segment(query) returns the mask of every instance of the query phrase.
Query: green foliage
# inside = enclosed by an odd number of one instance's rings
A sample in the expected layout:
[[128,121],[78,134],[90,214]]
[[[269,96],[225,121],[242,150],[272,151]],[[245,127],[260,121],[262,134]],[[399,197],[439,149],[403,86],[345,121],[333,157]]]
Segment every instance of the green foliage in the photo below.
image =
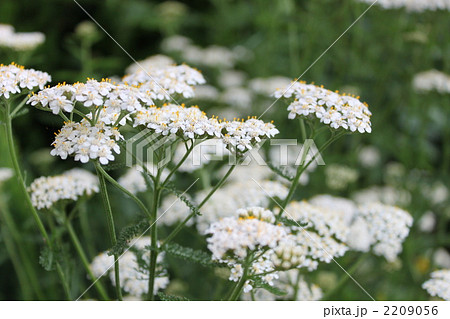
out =
[[279,296],[283,296],[287,294],[287,292],[273,286],[271,286],[268,284],[264,282],[259,278],[255,278],[254,281],[254,288],[260,288],[264,289],[273,294]]
[[165,294],[165,293],[160,292],[159,291],[158,296],[161,300],[162,301],[190,301],[190,300],[184,297],[172,295]]
[[127,249],[131,240],[137,236],[139,236],[149,227],[149,223],[147,218],[142,218],[140,221],[132,225],[125,227],[121,232],[117,239],[117,244],[108,251],[108,255],[116,255],[114,254],[120,255]]
[[182,246],[176,243],[168,243],[161,248],[168,254],[181,259],[191,262],[199,264],[206,267],[224,267],[224,265],[213,261],[211,255],[203,251],[199,250],[195,250],[191,248]]
[[197,206],[188,199],[183,193],[176,189],[176,188],[173,183],[168,183],[165,187],[165,188],[176,196],[187,205],[187,206],[190,210],[192,214],[197,215],[201,215],[201,214]]
[[288,172],[286,167],[281,167],[270,162],[267,162],[267,166],[276,174],[289,181],[293,181],[294,177],[290,172]]

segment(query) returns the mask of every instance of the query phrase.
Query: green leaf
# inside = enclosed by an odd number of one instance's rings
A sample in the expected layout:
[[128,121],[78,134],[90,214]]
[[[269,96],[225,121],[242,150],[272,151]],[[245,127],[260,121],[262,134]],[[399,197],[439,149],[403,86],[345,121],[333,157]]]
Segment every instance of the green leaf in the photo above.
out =
[[201,216],[201,214],[197,206],[193,203],[185,196],[184,197],[183,193],[176,189],[174,185],[172,183],[168,183],[164,188],[171,192],[172,193],[176,196],[182,201],[183,201],[193,214],[200,216]]
[[280,289],[270,285],[264,282],[259,278],[255,278],[254,281],[254,288],[260,288],[264,289],[273,294],[279,296],[283,296],[287,294],[288,293]]
[[111,164],[103,165],[102,168],[106,171],[111,171],[119,169],[126,167],[126,166],[125,162],[116,161],[114,162],[109,163]]
[[161,248],[168,254],[181,259],[195,263],[199,264],[206,267],[224,267],[226,264],[221,264],[212,260],[212,256],[204,251],[199,250],[195,250],[191,248],[182,246],[176,243],[168,243]]
[[267,163],[267,164],[270,169],[276,174],[286,179],[287,180],[292,182],[294,180],[295,176],[293,176],[289,171],[288,173],[287,167],[282,168],[282,167],[276,165],[270,162]]
[[147,218],[143,218],[138,222],[136,224],[125,227],[121,232],[117,240],[117,243],[108,251],[108,255],[116,255],[114,254],[120,255],[127,249],[131,240],[137,236],[139,236],[149,227],[149,223]]
[[190,301],[190,300],[184,297],[172,295],[165,294],[165,293],[160,292],[159,291],[158,296],[161,300],[162,301]]

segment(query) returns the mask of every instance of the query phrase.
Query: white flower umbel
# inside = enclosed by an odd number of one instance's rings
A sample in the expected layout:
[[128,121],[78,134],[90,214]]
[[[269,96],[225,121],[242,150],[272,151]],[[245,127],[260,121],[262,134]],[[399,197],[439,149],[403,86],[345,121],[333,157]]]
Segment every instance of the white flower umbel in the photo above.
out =
[[[376,4],[386,9],[395,9],[404,8],[408,11],[413,12],[421,12],[429,10],[435,11],[438,10],[450,10],[450,0],[378,0]],[[375,2],[372,0],[358,0],[372,5]]]
[[184,65],[170,66],[161,66],[149,65],[146,69],[138,68],[135,72],[126,76],[121,80],[125,83],[136,86],[140,91],[144,95],[149,99],[155,100],[172,101],[172,95],[179,95],[185,98],[190,98],[194,97],[194,90],[193,86],[206,83],[206,82],[201,73],[197,70],[183,64]]
[[69,156],[74,156],[75,161],[86,163],[90,160],[94,160],[98,159],[100,163],[104,165],[115,159],[113,153],[120,154],[120,148],[117,141],[123,138],[118,129],[118,128],[105,125],[103,122],[99,122],[93,127],[87,120],[83,120],[79,123],[75,122],[67,122],[57,134],[53,143],[54,148],[51,152],[51,155],[60,157],[65,160]]
[[318,118],[320,122],[329,125],[334,129],[342,128],[351,132],[358,131],[362,133],[366,132],[371,133],[371,123],[370,119],[371,115],[367,104],[359,101],[359,97],[355,97],[350,95],[340,94],[315,85],[297,81],[291,84],[286,88],[277,90],[273,95],[277,98],[285,98],[293,100],[288,107],[289,115],[289,119],[294,119],[298,117],[305,118]]
[[[245,181],[232,181],[216,191],[213,195],[210,200],[206,202],[202,208],[202,215],[197,217],[197,228],[200,233],[204,234],[209,225],[220,220],[225,217],[238,217],[237,209],[244,207],[251,207],[256,206],[267,207],[271,201],[271,197],[280,198],[285,198],[288,193],[288,188],[279,182],[264,180],[258,180],[258,184],[251,180]],[[196,196],[196,201],[200,203],[209,191],[201,191]]]
[[95,193],[99,192],[99,183],[97,177],[86,170],[75,168],[60,175],[47,177],[40,177],[34,180],[30,185],[29,190],[31,193],[31,199],[33,206],[39,209],[49,209],[57,202],[64,200],[76,201],[80,196],[89,196]]
[[[409,213],[401,209],[394,206],[390,206],[379,203],[371,203],[359,206],[356,222],[351,226],[360,231],[366,231],[370,240],[373,250],[376,255],[384,256],[388,261],[392,262],[402,250],[402,243],[409,234],[409,230],[413,223],[413,219]],[[355,235],[354,231],[350,231],[348,244],[354,249],[358,249],[360,247],[351,244],[359,242],[351,237]]]
[[[88,113],[87,117],[91,119],[96,118],[96,112],[100,108],[106,112],[109,116],[116,117],[122,112],[126,112],[126,114],[132,114],[142,109],[147,105],[153,105],[153,100],[141,92],[137,87],[124,84],[115,84],[109,79],[103,79],[101,82],[93,79],[88,79],[86,83],[82,83],[78,82],[72,85],[64,83],[44,89],[32,95],[27,103],[44,110],[52,111],[54,115],[63,112],[72,112],[75,108],[84,113]],[[125,124],[124,122],[119,124]]]
[[47,73],[40,71],[32,69],[26,69],[22,66],[13,63],[9,65],[0,64],[0,99],[3,95],[4,98],[9,99],[11,94],[17,94],[31,90],[38,88],[43,89],[45,84],[51,81],[51,76]]
[[5,47],[17,51],[28,51],[34,49],[45,41],[45,35],[40,32],[16,32],[12,26],[0,24],[0,47]]
[[290,300],[294,299],[298,301],[316,301],[320,300],[323,296],[322,289],[318,286],[314,284],[309,283],[305,280],[304,276],[300,275],[298,270],[292,270],[279,272],[279,279],[275,286],[288,294],[282,297],[284,299]]
[[413,83],[413,88],[419,92],[423,92],[436,91],[441,94],[450,93],[450,76],[442,72],[435,70],[428,71],[422,72],[414,76]]
[[[134,240],[130,244],[131,248],[124,253],[119,260],[120,276],[120,283],[123,290],[129,294],[136,297],[140,297],[148,293],[148,272],[147,270],[150,259],[149,251],[145,248],[150,245],[150,237],[142,237]],[[96,278],[109,274],[111,282],[115,285],[114,266],[114,256],[108,256],[106,252],[104,252],[94,258],[90,266],[93,274]],[[166,288],[169,283],[169,279],[165,270],[161,265],[164,259],[164,253],[159,253],[157,260],[157,276],[155,279],[154,289],[153,293]],[[137,256],[141,256],[143,265],[139,265]]]
[[249,83],[249,87],[254,93],[266,96],[270,96],[273,92],[279,89],[284,87],[288,87],[291,82],[290,78],[279,76],[273,76],[275,77],[263,78],[256,78],[252,79]]
[[450,269],[441,270],[435,271],[431,273],[431,279],[425,282],[422,286],[431,296],[438,297],[448,301],[450,301]]
[[357,191],[352,196],[356,203],[361,204],[373,202],[379,202],[388,205],[394,205],[404,207],[409,205],[411,201],[411,194],[406,190],[389,186],[373,186],[368,188]]
[[133,63],[127,67],[126,71],[126,74],[131,74],[136,72],[140,72],[140,70],[146,70],[144,71],[151,70],[157,68],[161,68],[170,66],[175,64],[175,61],[171,58],[167,56],[158,54],[146,58],[146,59]]
[[11,168],[1,167],[0,168],[0,184],[6,181],[11,178],[14,174],[13,170]]
[[[182,222],[191,212],[187,204],[174,195],[169,195],[163,199],[161,203],[161,207],[159,209],[158,220],[158,224],[162,225],[171,226],[177,225],[177,223]],[[191,217],[185,225],[189,226],[193,225],[194,221]],[[192,200],[187,194],[183,195],[189,200]]]

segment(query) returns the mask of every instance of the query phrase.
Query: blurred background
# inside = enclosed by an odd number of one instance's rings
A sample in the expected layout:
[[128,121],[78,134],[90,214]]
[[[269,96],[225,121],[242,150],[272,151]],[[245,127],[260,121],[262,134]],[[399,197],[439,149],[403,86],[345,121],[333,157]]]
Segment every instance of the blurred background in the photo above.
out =
[[[301,80],[322,85],[329,89],[355,94],[368,103],[373,114],[371,134],[355,134],[342,139],[323,154],[327,166],[318,168],[309,174],[309,182],[298,193],[300,199],[324,193],[354,198],[377,197],[388,203],[402,206],[414,216],[415,223],[397,263],[390,263],[373,256],[364,263],[360,271],[365,276],[354,276],[378,300],[428,300],[428,296],[420,286],[427,279],[429,272],[437,268],[450,268],[449,201],[448,193],[450,158],[450,85],[443,89],[424,89],[417,75],[433,69],[450,75],[450,20],[448,11],[407,12],[403,9],[388,10],[375,5],[319,60],[309,69],[311,65],[370,5],[355,0],[271,1],[257,0],[241,1],[233,0],[191,1],[93,0],[77,2],[113,37],[114,41],[90,19],[73,0],[1,0],[0,5],[0,24],[14,25],[16,32],[42,32],[47,39],[32,52],[17,52],[0,47],[0,63],[7,64],[13,61],[52,74],[53,83],[82,81],[87,78],[122,77],[133,60],[117,45],[115,40],[137,61],[158,53],[169,56],[179,63],[184,62],[201,70],[209,84],[197,90],[196,103],[210,115],[233,116],[260,115],[276,100],[269,95],[277,88],[285,86],[304,73]],[[48,155],[54,134],[62,124],[46,113],[30,108],[28,113],[15,121],[15,133],[28,183],[38,176],[55,174],[74,166],[73,161],[62,161]],[[215,277],[203,269],[185,267],[173,261],[171,271],[180,277],[171,288],[177,293],[195,299],[207,299],[214,290],[214,280],[200,284],[191,280],[199,275]],[[11,264],[0,242],[0,299],[21,299]],[[286,105],[279,101],[262,117],[265,121],[273,120],[282,133],[277,138],[294,138],[300,135],[297,123],[287,119]],[[4,188],[10,193],[9,205],[30,245],[34,245],[38,236],[20,201],[15,200],[15,184],[9,181]],[[335,284],[343,274],[331,263],[314,274],[316,282],[323,288]],[[361,290],[350,282],[335,299],[363,300],[367,298]],[[59,299],[60,294],[55,275],[40,268],[43,287],[54,286],[52,298]],[[119,229],[131,221],[134,213],[119,197],[114,205],[123,208],[124,214],[117,217]],[[3,130],[0,136],[0,167],[9,165]],[[86,284],[82,269],[73,268],[73,283],[82,287]],[[99,252],[107,247],[106,238],[92,234]],[[99,217],[90,219],[93,230],[103,225],[101,212],[94,212]],[[354,257],[349,253],[341,259],[343,267],[351,267]],[[93,210],[102,210],[97,201],[92,204]],[[37,264],[39,249],[36,245],[34,252]],[[198,247],[205,244],[199,239]],[[188,229],[184,236],[191,236]]]

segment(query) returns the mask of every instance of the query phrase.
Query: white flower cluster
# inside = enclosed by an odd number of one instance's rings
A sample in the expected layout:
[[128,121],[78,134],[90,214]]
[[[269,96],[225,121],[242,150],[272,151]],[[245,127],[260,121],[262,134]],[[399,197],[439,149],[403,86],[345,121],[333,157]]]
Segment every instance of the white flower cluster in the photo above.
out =
[[15,32],[14,27],[8,25],[0,24],[0,47],[4,47],[12,49],[16,51],[25,51],[32,50],[41,44],[45,41],[45,35],[40,32]]
[[[376,4],[386,9],[393,9],[404,8],[408,11],[413,12],[422,12],[428,10],[450,10],[450,0],[378,0]],[[372,0],[358,0],[369,4],[373,4],[375,2]]]
[[364,146],[358,153],[358,158],[362,166],[366,168],[371,168],[376,166],[380,163],[381,159],[381,155],[379,150],[376,147],[372,146]]
[[12,169],[4,167],[0,167],[0,184],[11,178],[14,174]]
[[[409,213],[399,208],[378,203],[372,203],[359,206],[355,221],[351,227],[348,242],[349,245],[355,247],[354,243],[361,247],[361,243],[357,238],[358,233],[368,239],[367,242],[368,245],[360,250],[367,251],[372,246],[373,250],[376,255],[384,256],[388,261],[392,262],[402,250],[402,243],[409,233],[409,228],[412,226],[413,220]],[[365,231],[366,235],[360,234]]]
[[326,184],[329,188],[335,190],[342,190],[346,189],[349,184],[353,183],[357,180],[358,176],[358,171],[350,167],[344,165],[336,164],[331,164],[325,167]]
[[58,156],[65,160],[69,156],[74,156],[75,161],[86,163],[90,160],[98,159],[100,163],[104,165],[115,159],[113,152],[120,154],[120,148],[116,141],[123,139],[117,127],[111,127],[102,122],[99,122],[93,126],[85,119],[80,122],[67,122],[55,137],[55,141],[51,144],[55,147],[51,152],[51,156]]
[[432,296],[436,296],[450,302],[450,269],[446,269],[444,270],[438,270],[431,273],[431,279],[425,282],[422,287]]
[[355,202],[359,204],[374,202],[379,202],[388,205],[398,206],[405,207],[409,205],[411,201],[411,194],[406,190],[390,186],[372,186],[368,188],[360,190],[354,193],[353,193],[352,197]]
[[422,72],[415,75],[413,81],[413,88],[419,92],[423,92],[436,91],[441,94],[450,93],[450,76],[442,72],[435,70],[428,71]]
[[297,81],[292,83],[286,89],[279,89],[273,94],[277,98],[294,98],[294,100],[288,107],[289,115],[289,119],[293,119],[298,116],[307,117],[317,117],[321,122],[330,126],[335,129],[342,128],[353,132],[357,130],[361,133],[367,132],[371,133],[371,120],[370,122],[371,113],[366,103],[362,103],[358,98],[350,95],[340,94],[315,85]]
[[183,64],[184,65],[166,66],[157,67],[155,66],[150,66],[146,69],[139,69],[134,73],[125,76],[122,80],[125,83],[138,87],[141,92],[153,100],[172,100],[171,96],[175,94],[183,96],[185,98],[190,98],[194,97],[194,85],[204,84],[205,80],[202,74],[197,70]]
[[[225,217],[238,217],[237,212],[238,208],[256,206],[267,207],[271,200],[270,196],[277,198],[285,198],[288,193],[288,188],[279,182],[264,180],[258,180],[259,185],[252,180],[246,181],[232,181],[232,180],[214,193],[210,200],[206,202],[202,209],[202,215],[197,217],[197,228],[200,233],[204,234],[209,225],[220,220]],[[196,202],[201,202],[209,191],[201,191],[196,196]],[[235,172],[238,176],[240,172]],[[266,192],[261,189],[262,187]]]
[[143,70],[147,71],[156,68],[160,68],[169,66],[175,64],[175,61],[171,58],[167,56],[158,54],[149,57],[143,60],[135,62],[128,66],[126,70],[126,74],[131,74]]
[[232,68],[241,57],[239,50],[231,50],[227,48],[215,45],[204,48],[194,45],[191,40],[182,36],[176,35],[165,39],[162,43],[162,49],[170,53],[175,53],[179,55],[181,59],[188,62],[196,65],[222,69],[227,68]]
[[[150,237],[141,237],[141,238],[134,240],[130,243],[131,248],[123,254],[119,260],[120,283],[123,290],[132,296],[140,297],[148,293],[148,273],[143,270],[138,263],[138,260],[136,254],[136,250],[141,252],[144,263],[149,263],[149,254],[145,247],[150,245]],[[97,278],[105,275],[109,273],[111,282],[115,285],[114,266],[114,256],[108,256],[105,251],[94,258],[90,266],[93,274]],[[164,258],[164,254],[159,254],[157,260],[157,272],[158,276],[155,278],[154,293],[167,287],[169,283],[169,279],[162,267],[161,264]]]
[[99,192],[98,180],[96,176],[86,170],[75,168],[60,175],[47,177],[40,177],[34,180],[30,185],[29,190],[31,193],[31,199],[33,206],[39,209],[49,209],[57,202],[63,200],[76,200],[80,197],[85,195],[89,196],[95,193]]
[[[283,291],[288,293],[282,298],[285,299],[292,300],[294,298],[295,290],[297,291],[297,295],[295,300],[300,301],[318,301],[323,297],[323,293],[321,288],[317,285],[308,283],[303,276],[299,275],[299,271],[294,269],[287,271],[279,273],[279,279],[275,286]],[[297,277],[300,276],[300,278]]]
[[208,249],[212,252],[214,260],[227,261],[242,260],[247,256],[248,250],[253,250],[266,247],[275,248],[277,244],[286,234],[284,227],[271,224],[276,220],[272,212],[260,207],[250,207],[250,208],[238,210],[239,218],[232,217],[228,217],[212,224],[206,233],[213,235],[207,239],[208,243]]
[[228,87],[220,96],[220,100],[224,103],[242,110],[250,110],[252,104],[253,96],[252,92],[245,88],[241,87]]
[[[125,188],[130,192],[135,195],[138,193],[145,192],[147,189],[147,185],[144,177],[142,173],[145,169],[141,166],[137,165],[132,167],[123,175],[118,179],[118,183]],[[156,176],[157,172],[157,167],[149,162],[145,164],[146,169],[145,171],[152,176]],[[165,168],[161,174],[161,179],[165,179],[168,175],[169,171]]]
[[13,63],[9,65],[0,64],[0,99],[3,95],[8,100],[11,94],[15,94],[20,93],[25,90],[31,90],[37,87],[43,89],[45,84],[51,81],[51,76],[47,73],[40,71],[32,69],[26,69],[22,66]]
[[[159,225],[173,226],[182,221],[188,216],[191,212],[188,206],[181,200],[177,196],[173,195],[169,195],[163,199],[161,203],[161,207],[159,208],[158,215],[159,216],[158,221]],[[193,225],[194,219],[191,218],[185,225],[189,226]],[[184,196],[191,201],[191,199],[186,193]]]
[[89,117],[94,118],[99,107],[106,111],[101,118],[104,122],[106,117],[110,119],[118,116],[123,111],[132,114],[142,109],[146,105],[153,105],[153,101],[148,95],[141,92],[137,87],[124,84],[115,84],[109,79],[103,79],[101,82],[93,79],[88,79],[86,83],[82,83],[78,82],[72,85],[63,83],[53,87],[46,88],[31,96],[27,103],[46,110],[51,110],[53,114],[57,114],[62,111],[71,113],[78,102],[86,110],[87,107],[90,112]]
[[279,132],[272,123],[266,123],[255,118],[250,118],[246,120],[223,121],[219,120],[215,117],[209,118],[197,106],[188,107],[171,104],[166,104],[160,108],[156,107],[148,108],[137,113],[134,119],[134,127],[142,125],[152,130],[156,133],[164,135],[177,134],[184,138],[190,139],[201,138],[221,138],[231,151],[235,146],[238,152],[244,152],[251,149],[254,144],[260,142],[265,137],[270,138]]

